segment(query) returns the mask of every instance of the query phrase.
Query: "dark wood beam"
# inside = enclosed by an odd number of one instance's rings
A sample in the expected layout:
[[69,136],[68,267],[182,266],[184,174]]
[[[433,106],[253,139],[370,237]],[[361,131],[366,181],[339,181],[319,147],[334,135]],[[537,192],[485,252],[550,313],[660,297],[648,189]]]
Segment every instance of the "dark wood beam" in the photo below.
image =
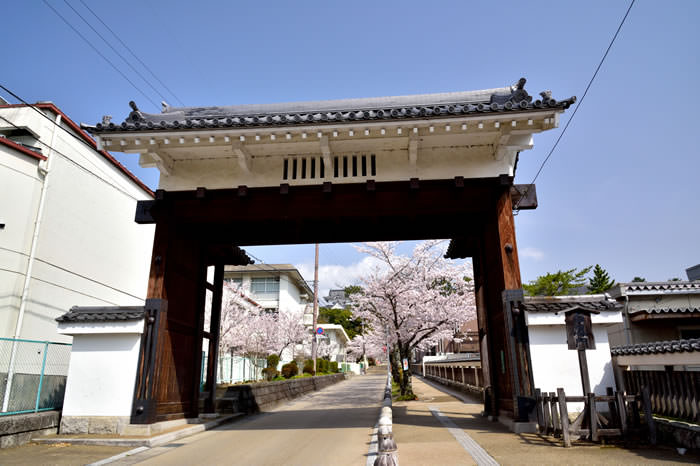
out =
[[512,186],[511,187],[510,192],[513,208],[519,210],[535,210],[538,206],[536,188],[535,184],[517,184]]

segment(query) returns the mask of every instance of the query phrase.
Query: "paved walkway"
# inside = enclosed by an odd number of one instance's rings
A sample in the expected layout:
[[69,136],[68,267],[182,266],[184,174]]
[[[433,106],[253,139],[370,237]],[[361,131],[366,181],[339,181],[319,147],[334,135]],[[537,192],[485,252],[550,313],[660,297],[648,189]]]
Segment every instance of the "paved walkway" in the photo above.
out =
[[462,396],[466,402],[451,396],[445,388],[413,377],[413,391],[420,397],[418,401],[396,402],[393,407],[394,438],[397,442],[400,466],[427,465],[457,465],[490,464],[494,461],[502,465],[587,464],[700,464],[700,456],[687,454],[681,457],[674,449],[661,447],[629,449],[615,446],[587,445],[564,449],[558,439],[531,434],[514,434],[498,423],[489,421],[480,415],[482,404]]
[[355,377],[305,396],[271,412],[243,418],[236,422],[135,455],[113,464],[179,465],[205,464],[217,465],[365,465],[371,433],[378,417],[387,375],[381,373]]

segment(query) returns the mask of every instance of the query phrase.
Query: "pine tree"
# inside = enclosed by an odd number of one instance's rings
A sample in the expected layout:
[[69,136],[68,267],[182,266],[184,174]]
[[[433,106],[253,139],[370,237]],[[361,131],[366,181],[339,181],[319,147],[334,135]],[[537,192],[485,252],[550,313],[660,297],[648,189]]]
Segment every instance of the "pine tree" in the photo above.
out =
[[610,279],[609,275],[603,268],[596,264],[593,270],[593,276],[589,282],[589,294],[593,294],[604,293],[615,285],[615,281]]
[[523,288],[529,296],[545,296],[568,295],[576,291],[577,288],[584,286],[586,282],[585,276],[592,268],[589,266],[579,270],[575,268],[563,271],[559,270],[554,273],[549,273],[539,276],[528,284],[523,284]]

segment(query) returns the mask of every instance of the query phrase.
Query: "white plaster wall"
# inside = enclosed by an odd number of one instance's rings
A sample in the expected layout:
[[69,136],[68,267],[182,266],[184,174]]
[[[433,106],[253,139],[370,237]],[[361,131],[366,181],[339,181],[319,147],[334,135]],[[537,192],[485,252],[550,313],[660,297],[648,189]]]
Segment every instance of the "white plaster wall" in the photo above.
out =
[[[21,338],[70,342],[70,336],[58,335],[54,319],[74,305],[127,305],[142,304],[145,297],[154,229],[153,225],[138,225],[133,221],[137,200],[150,197],[102,156],[27,108],[0,109],[0,114],[19,126],[28,125],[48,144],[55,128],[56,136],[53,146],[71,160],[43,149],[43,154],[53,158],[49,184],[23,325]],[[6,230],[0,230],[0,260],[5,268],[13,272],[0,272],[0,336],[11,337],[14,332],[42,181],[35,170],[38,162],[27,156],[7,154],[5,149],[0,149],[3,164],[11,165],[12,170],[0,165],[0,222],[6,223]]]
[[[528,327],[531,354],[535,387],[547,392],[556,392],[557,388],[563,388],[568,396],[583,396],[579,368],[577,351],[568,349],[566,338],[566,329],[564,325],[542,325]],[[593,331],[596,349],[586,351],[591,387],[594,392],[601,395],[605,394],[606,387],[615,388],[610,352],[607,335],[607,326],[601,325],[593,325]]]
[[127,333],[125,334],[84,334],[74,336],[63,408],[63,416],[130,416],[131,412],[140,340],[141,334]]
[[37,171],[39,160],[19,153],[14,150],[2,145],[0,151],[0,223],[5,223],[5,228],[0,231],[0,337],[11,337],[14,331],[30,246],[33,226],[38,205],[41,182]]
[[287,274],[282,274],[280,277],[280,310],[289,311],[303,311],[306,304],[302,303],[301,296],[302,291],[298,288],[296,283]]

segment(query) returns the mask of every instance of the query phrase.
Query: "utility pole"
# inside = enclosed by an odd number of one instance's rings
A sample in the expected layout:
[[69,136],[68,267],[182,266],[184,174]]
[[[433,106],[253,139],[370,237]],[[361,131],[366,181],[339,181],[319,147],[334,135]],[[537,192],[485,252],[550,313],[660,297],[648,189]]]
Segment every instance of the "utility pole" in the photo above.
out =
[[317,327],[318,305],[318,274],[319,252],[319,244],[315,243],[315,255],[314,278],[313,324],[312,351],[313,366],[314,374],[316,373],[317,363]]

